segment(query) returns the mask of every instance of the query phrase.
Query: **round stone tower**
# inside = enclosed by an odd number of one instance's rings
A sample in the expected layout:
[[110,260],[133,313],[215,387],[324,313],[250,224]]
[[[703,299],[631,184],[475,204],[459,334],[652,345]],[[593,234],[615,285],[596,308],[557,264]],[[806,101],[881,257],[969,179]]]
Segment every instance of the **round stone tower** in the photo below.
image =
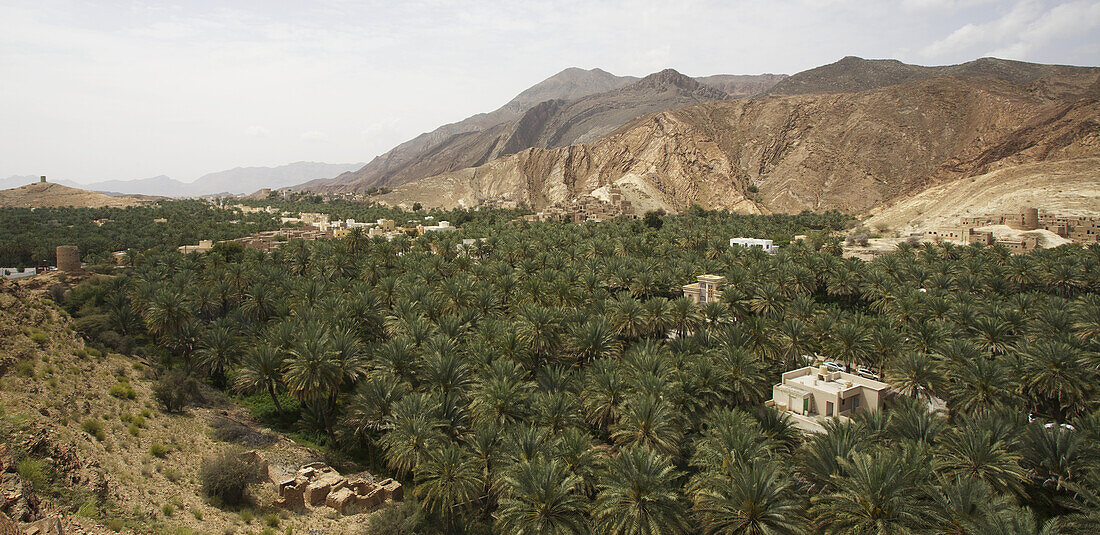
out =
[[68,272],[83,272],[78,248],[78,246],[66,245],[64,246],[57,246],[56,251],[57,267],[59,271]]
[[1036,230],[1039,224],[1038,217],[1038,212],[1037,208],[1029,207],[1022,210],[1021,215],[1021,225],[1023,230]]

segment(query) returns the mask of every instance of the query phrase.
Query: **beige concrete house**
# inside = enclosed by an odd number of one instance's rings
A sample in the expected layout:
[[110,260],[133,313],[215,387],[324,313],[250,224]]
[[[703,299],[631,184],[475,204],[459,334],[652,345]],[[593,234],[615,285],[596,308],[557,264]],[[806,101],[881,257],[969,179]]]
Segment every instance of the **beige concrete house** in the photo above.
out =
[[824,366],[818,367],[808,366],[783,373],[781,383],[774,386],[772,402],[777,410],[790,412],[796,415],[817,418],[840,417],[849,417],[857,412],[865,410],[878,411],[882,409],[885,395],[890,386],[885,383],[844,372],[830,372]]
[[721,276],[705,274],[698,276],[696,283],[687,284],[683,286],[684,296],[689,298],[697,305],[718,301],[721,297],[723,288],[726,282],[726,278]]

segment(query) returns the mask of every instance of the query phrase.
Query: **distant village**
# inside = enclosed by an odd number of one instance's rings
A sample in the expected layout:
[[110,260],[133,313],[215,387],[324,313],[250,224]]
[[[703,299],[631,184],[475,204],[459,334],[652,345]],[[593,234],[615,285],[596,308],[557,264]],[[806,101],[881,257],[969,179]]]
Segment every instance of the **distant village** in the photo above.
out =
[[1030,235],[1015,238],[995,237],[992,231],[979,229],[983,227],[1002,225],[1021,231],[1029,231],[1044,230],[1076,243],[1087,244],[1100,243],[1100,217],[1086,216],[1058,216],[1051,214],[1040,214],[1037,208],[1029,207],[1018,213],[995,216],[974,216],[961,218],[959,227],[938,228],[929,230],[922,234],[924,238],[940,241],[948,241],[967,245],[972,244],[992,245],[997,242],[1014,252],[1027,252],[1040,247],[1038,236]]

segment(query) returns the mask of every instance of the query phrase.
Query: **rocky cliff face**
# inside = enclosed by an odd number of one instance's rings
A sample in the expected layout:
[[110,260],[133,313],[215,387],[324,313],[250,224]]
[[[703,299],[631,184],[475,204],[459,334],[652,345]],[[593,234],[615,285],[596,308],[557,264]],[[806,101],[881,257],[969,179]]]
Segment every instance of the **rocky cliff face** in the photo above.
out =
[[[316,191],[360,191],[379,186],[393,187],[429,176],[484,164],[493,159],[534,147],[554,148],[596,140],[639,116],[704,101],[731,98],[725,91],[705,84],[670,69],[639,79],[631,77],[618,77],[597,69],[590,71],[569,69],[523,92],[507,105],[489,114],[481,114],[422,135],[380,156],[358,171],[342,174],[334,179],[309,182],[299,187]],[[720,75],[710,78],[743,94],[756,88],[765,89],[781,78],[773,75],[731,77]]]
[[1095,100],[1087,96],[1052,101],[1032,89],[1038,85],[1086,88],[1096,84],[1097,71],[1071,76],[1059,73],[1021,85],[989,78],[937,77],[860,92],[780,96],[734,101],[713,101],[647,115],[594,142],[548,150],[534,147],[475,167],[443,174],[405,185],[385,198],[392,203],[419,201],[427,206],[473,206],[486,199],[508,198],[538,208],[591,192],[613,182],[621,185],[627,198],[643,209],[658,207],[680,211],[691,204],[747,212],[790,212],[835,209],[861,213],[927,187],[933,183],[987,171],[991,166],[1097,154]]

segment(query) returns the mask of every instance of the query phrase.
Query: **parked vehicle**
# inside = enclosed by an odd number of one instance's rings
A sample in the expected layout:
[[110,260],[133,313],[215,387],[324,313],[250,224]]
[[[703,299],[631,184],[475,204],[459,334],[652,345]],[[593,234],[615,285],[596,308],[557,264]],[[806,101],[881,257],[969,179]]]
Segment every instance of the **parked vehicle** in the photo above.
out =
[[856,370],[857,375],[865,378],[874,380],[879,381],[881,380],[879,375],[874,373],[873,371],[867,368],[863,368],[861,367]]
[[827,361],[822,364],[831,372],[846,372],[847,368],[845,365],[831,361]]

